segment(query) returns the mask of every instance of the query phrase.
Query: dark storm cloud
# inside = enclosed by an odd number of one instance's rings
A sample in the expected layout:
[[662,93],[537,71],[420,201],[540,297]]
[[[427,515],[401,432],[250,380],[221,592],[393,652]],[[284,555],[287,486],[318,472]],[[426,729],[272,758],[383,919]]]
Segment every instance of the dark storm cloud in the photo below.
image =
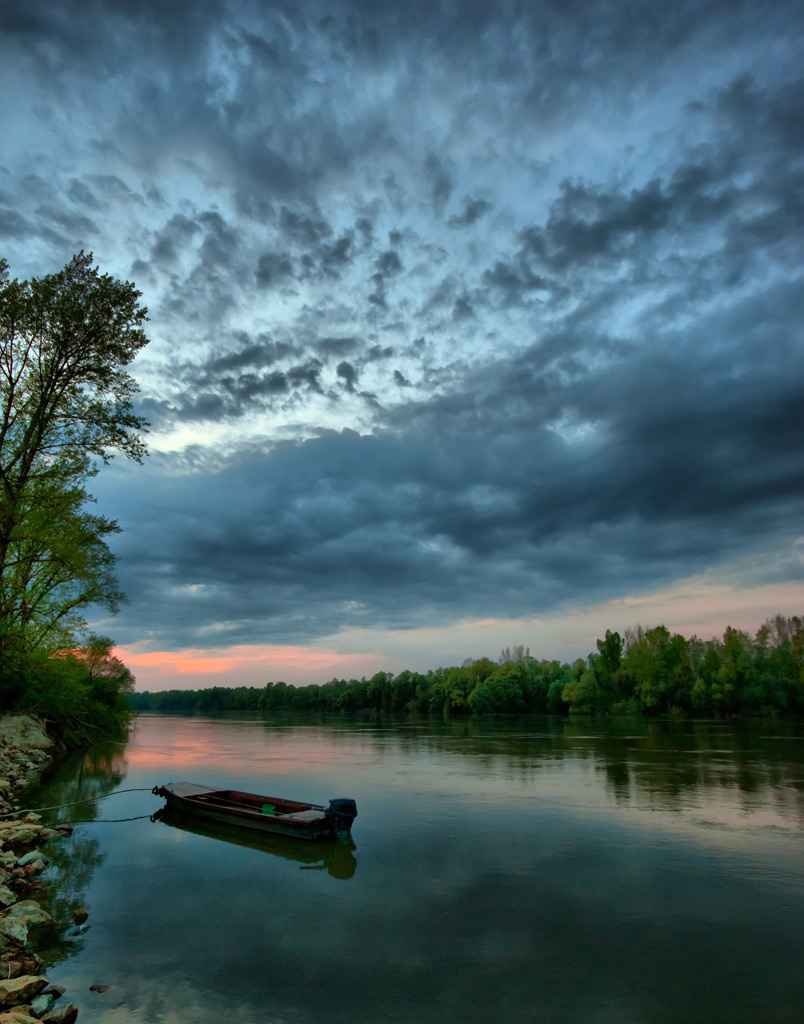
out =
[[14,239],[30,238],[34,231],[33,224],[16,210],[2,203],[0,207],[0,237]]
[[[211,600],[176,606],[177,643],[196,643],[195,626],[223,597],[232,623],[225,638],[242,641],[262,622],[266,641],[306,637],[379,620],[399,626],[430,624],[459,615],[515,615],[547,609],[582,592],[589,602],[627,579],[631,588],[668,581],[739,552],[747,537],[762,537],[770,518],[788,539],[797,532],[804,507],[804,419],[800,415],[801,375],[789,372],[795,352],[786,324],[804,316],[803,290],[782,285],[766,295],[751,294],[732,310],[709,313],[690,330],[668,331],[660,348],[634,349],[607,338],[564,337],[499,362],[493,373],[469,378],[451,395],[402,407],[387,418],[387,430],[365,438],[351,431],[325,434],[302,444],[282,444],[269,455],[245,450],[209,478],[156,478],[157,491],[171,490],[170,505],[195,510],[190,520],[161,525],[162,539],[143,561],[124,559],[125,582],[146,608],[162,584],[203,583]],[[603,371],[578,360],[568,373],[567,350],[608,359]],[[700,334],[720,341],[711,351],[700,348]],[[131,514],[148,518],[148,509],[133,508]]]
[[512,305],[525,301],[529,295],[547,290],[552,290],[554,282],[534,272],[523,252],[511,260],[496,260],[494,266],[483,272],[482,282],[498,293],[505,304]]
[[345,266],[349,265],[352,261],[353,237],[351,233],[343,234],[331,244],[322,246],[319,251],[319,262],[323,272],[328,276],[337,277]]
[[320,354],[326,357],[340,357],[351,353],[355,351],[359,344],[359,339],[352,337],[345,337],[341,338],[333,337],[320,338],[317,342],[317,348]]
[[328,223],[316,212],[307,213],[291,210],[286,207],[282,207],[279,221],[282,232],[292,240],[308,248],[317,244],[332,234],[332,230]]
[[293,270],[291,261],[286,254],[275,252],[265,252],[259,256],[255,275],[257,283],[263,287],[273,286],[279,282],[292,276]]
[[[785,372],[784,315],[804,312],[799,293],[749,301],[739,314],[763,325],[757,338],[732,343],[732,364],[742,367],[726,388],[713,358],[695,358],[695,337],[675,336],[663,354],[615,358],[605,373],[580,372],[570,381],[537,348],[499,366],[492,378],[466,380],[465,391],[399,410],[388,423],[394,430],[364,438],[348,430],[276,449],[270,456],[247,452],[218,471],[216,485],[177,479],[174,502],[196,510],[197,525],[185,523],[149,556],[154,564],[125,567],[130,588],[151,590],[151,571],[167,563],[170,579],[204,583],[225,600],[233,621],[231,640],[252,621],[278,614],[279,594],[302,632],[314,629],[319,635],[373,618],[407,626],[457,615],[513,615],[546,609],[582,590],[590,601],[627,573],[630,584],[665,581],[731,554],[771,516],[785,530],[795,530],[804,504],[804,421],[799,414],[801,382]],[[720,334],[729,323],[714,315],[702,328]],[[591,427],[573,438],[573,425]]]
[[466,227],[474,224],[490,210],[493,208],[493,204],[485,200],[479,199],[475,200],[467,198],[464,199],[464,208],[461,214],[451,216],[447,222],[450,227]]
[[390,346],[371,345],[363,354],[364,362],[371,363],[382,362],[394,356],[396,350]]
[[158,264],[175,262],[179,255],[193,240],[195,236],[200,230],[200,225],[182,214],[176,214],[170,218],[158,235],[151,251],[151,260]]
[[337,368],[337,375],[343,382],[347,390],[353,392],[359,376],[358,372],[355,366],[347,361],[342,361]]
[[[44,251],[55,267],[82,245],[112,254],[119,245],[152,310],[155,391],[141,402],[156,428],[190,422],[198,441],[178,455],[155,454],[137,479],[116,468],[98,478],[102,499],[122,508],[122,581],[131,599],[116,636],[128,643],[151,631],[156,645],[305,640],[351,625],[431,625],[471,616],[517,616],[657,585],[715,566],[761,541],[785,551],[804,515],[801,354],[804,107],[800,58],[804,19],[794,3],[599,3],[383,2],[379,3],[35,3],[0,20],[0,57],[10,83],[0,200],[0,231],[37,268]],[[252,419],[258,435],[216,450],[202,446],[205,428]],[[12,118],[29,91],[36,133]],[[800,574],[793,556],[767,572]]]
[[456,298],[452,313],[452,319],[458,321],[474,317],[474,310],[468,295],[464,294]]
[[238,366],[235,360],[212,361],[193,377],[189,371],[185,377],[185,390],[175,396],[168,408],[176,420],[235,421],[257,409],[269,409],[274,407],[277,401],[290,393],[300,395],[310,391],[321,393],[323,389],[320,380],[322,365],[317,359],[309,359],[301,363],[291,364],[284,369],[271,369],[266,356],[260,356]]
[[83,182],[74,179],[70,183],[66,194],[71,201],[79,205],[95,210],[101,209],[101,204],[92,190]]
[[442,160],[434,154],[429,154],[426,160],[424,170],[425,176],[429,183],[431,192],[431,201],[436,210],[441,211],[448,201],[452,193],[454,185],[451,176],[447,171]]
[[374,284],[374,290],[369,296],[369,301],[380,307],[386,308],[387,282],[402,272],[403,266],[399,254],[396,250],[386,250],[378,255],[375,262],[376,271],[370,277]]

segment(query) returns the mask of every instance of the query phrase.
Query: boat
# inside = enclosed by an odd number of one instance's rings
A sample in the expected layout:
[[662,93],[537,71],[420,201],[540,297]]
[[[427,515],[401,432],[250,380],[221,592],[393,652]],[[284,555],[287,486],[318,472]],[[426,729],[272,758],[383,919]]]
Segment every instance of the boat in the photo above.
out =
[[307,840],[251,829],[246,829],[235,825],[204,819],[164,805],[151,816],[152,821],[182,832],[256,851],[287,861],[298,863],[300,871],[324,871],[333,878],[346,881],[354,876],[357,866],[355,855],[356,845],[351,836],[340,839],[322,840],[312,843]]
[[165,799],[166,806],[197,817],[259,831],[310,840],[347,837],[358,812],[354,799],[340,798],[331,800],[327,806],[226,789],[217,789],[188,782],[179,782],[154,787],[152,793]]

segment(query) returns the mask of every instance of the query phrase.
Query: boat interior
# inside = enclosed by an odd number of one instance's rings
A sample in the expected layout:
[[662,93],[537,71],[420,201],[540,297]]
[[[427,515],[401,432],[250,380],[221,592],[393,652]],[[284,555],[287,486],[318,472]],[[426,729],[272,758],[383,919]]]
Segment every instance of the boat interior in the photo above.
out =
[[309,811],[323,812],[325,808],[319,805],[229,790],[224,790],[185,797],[194,802],[216,806],[224,808],[250,811],[272,816],[296,816]]

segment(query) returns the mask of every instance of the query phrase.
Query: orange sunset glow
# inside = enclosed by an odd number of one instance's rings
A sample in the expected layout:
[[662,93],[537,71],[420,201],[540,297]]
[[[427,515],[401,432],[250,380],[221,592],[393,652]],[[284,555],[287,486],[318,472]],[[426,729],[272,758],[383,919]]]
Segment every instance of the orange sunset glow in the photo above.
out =
[[334,677],[352,677],[374,672],[379,657],[376,653],[346,654],[331,650],[315,650],[301,646],[241,645],[225,649],[187,649],[176,651],[139,651],[135,648],[118,648],[116,653],[132,670],[140,683],[139,689],[193,688],[193,686],[238,685],[261,686],[271,681],[318,682]]

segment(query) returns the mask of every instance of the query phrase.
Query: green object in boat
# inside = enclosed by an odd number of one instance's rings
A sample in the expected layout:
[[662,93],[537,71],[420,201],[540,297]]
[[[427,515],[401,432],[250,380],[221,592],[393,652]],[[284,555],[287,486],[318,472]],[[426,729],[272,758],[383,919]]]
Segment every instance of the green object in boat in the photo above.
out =
[[268,803],[264,803],[261,810],[263,814],[270,815],[274,815],[275,811],[275,805]]

